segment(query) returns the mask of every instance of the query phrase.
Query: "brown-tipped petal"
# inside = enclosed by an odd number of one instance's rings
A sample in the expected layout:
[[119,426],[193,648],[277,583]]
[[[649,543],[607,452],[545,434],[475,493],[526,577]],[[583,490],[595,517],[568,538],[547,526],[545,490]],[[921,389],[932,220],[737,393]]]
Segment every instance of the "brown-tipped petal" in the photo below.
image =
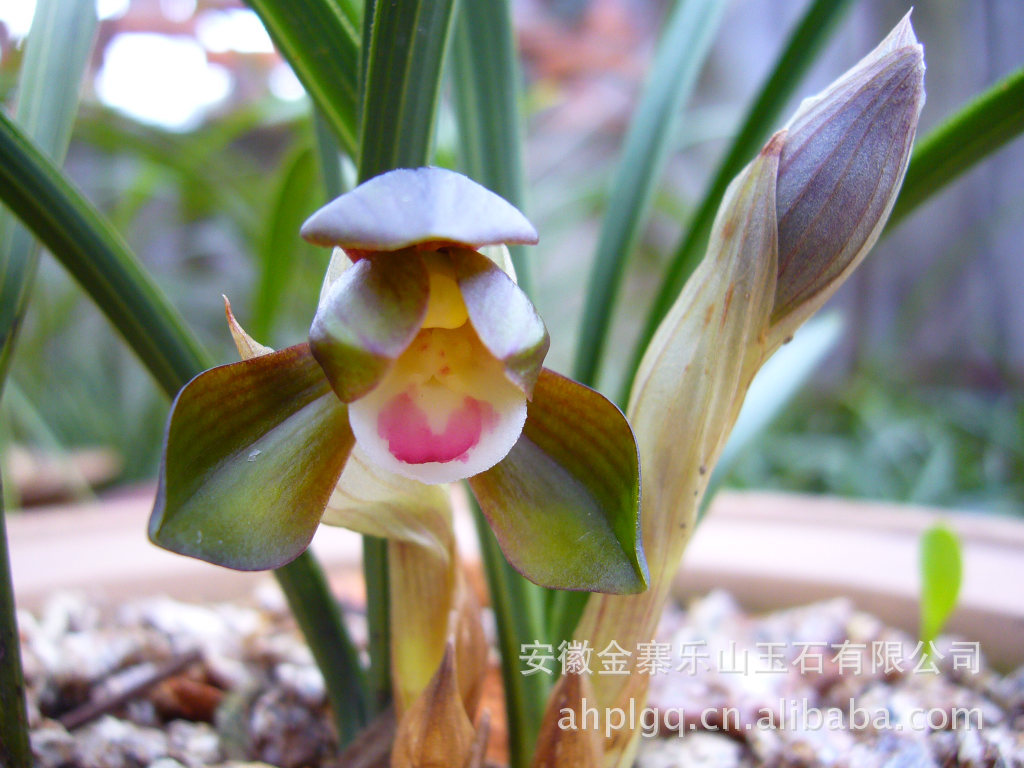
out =
[[879,46],[821,94],[804,102],[787,127],[788,133],[779,164],[777,211],[779,226],[779,275],[772,321],[781,336],[788,336],[828,298],[872,247],[887,219],[904,177],[924,97],[924,54],[914,35],[907,16]]
[[450,643],[436,672],[424,692],[400,719],[391,759],[391,768],[463,768],[471,755],[474,739],[474,729],[462,705],[456,679],[454,646]]
[[555,588],[622,593],[638,592],[646,588],[647,568],[639,538],[639,466],[633,433],[620,410],[598,393],[546,369],[540,375],[521,438],[506,457],[493,468],[468,480],[509,562],[527,578],[539,584]]
[[537,243],[536,230],[519,210],[494,193],[461,174],[439,167],[393,170],[369,180],[323,207],[307,220],[301,230],[301,236],[315,244],[370,251],[390,251],[425,242],[446,242],[463,244],[473,247],[503,243]]
[[429,279],[425,264],[416,252],[378,253],[371,258],[363,259],[337,277],[317,311],[310,332],[310,347],[339,398],[348,404],[373,389],[415,337],[426,314],[429,294]]
[[533,304],[512,279],[489,259],[478,252],[466,249],[451,249],[451,257],[459,287],[472,325],[480,340],[490,353],[504,365],[507,377],[530,397],[550,344],[548,333]]
[[565,674],[561,677],[551,693],[541,723],[532,768],[602,768],[602,740],[593,693],[588,675]]
[[253,339],[240,325],[233,314],[230,302],[226,295],[222,295],[225,305],[225,312],[230,331],[240,357],[243,360],[268,354],[274,351],[271,347],[263,345]]
[[149,533],[154,542],[167,549],[240,570],[276,569],[299,555],[308,545],[353,443],[345,407],[335,397],[305,344],[204,372],[191,381],[176,397],[167,431],[156,504],[150,520]]

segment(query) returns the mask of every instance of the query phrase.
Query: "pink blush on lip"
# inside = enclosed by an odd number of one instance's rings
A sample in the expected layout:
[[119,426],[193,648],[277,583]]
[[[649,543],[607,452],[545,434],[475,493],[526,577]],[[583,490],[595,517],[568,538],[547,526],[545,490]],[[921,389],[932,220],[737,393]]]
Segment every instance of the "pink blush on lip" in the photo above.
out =
[[479,443],[484,424],[491,421],[490,405],[469,396],[465,397],[461,405],[449,415],[443,432],[436,434],[432,431],[426,415],[407,392],[392,399],[378,415],[378,435],[388,443],[390,453],[398,460],[408,464],[443,463],[459,460],[466,461],[470,450]]

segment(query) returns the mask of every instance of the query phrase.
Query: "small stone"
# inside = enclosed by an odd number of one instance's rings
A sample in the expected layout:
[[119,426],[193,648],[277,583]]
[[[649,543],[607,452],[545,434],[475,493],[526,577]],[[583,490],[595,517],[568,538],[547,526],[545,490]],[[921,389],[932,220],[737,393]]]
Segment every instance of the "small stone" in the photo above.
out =
[[53,720],[45,720],[31,732],[30,737],[32,755],[37,768],[60,768],[73,764],[76,754],[75,739],[63,726]]
[[329,728],[320,713],[315,713],[297,701],[293,695],[285,694],[281,689],[271,689],[257,699],[250,714],[251,751],[258,758],[281,768],[295,768],[317,762],[333,747],[333,739]]
[[170,755],[180,761],[189,768],[199,768],[216,763],[224,759],[218,733],[206,723],[195,723],[181,720],[171,721],[167,728],[168,748]]
[[167,736],[160,730],[136,725],[107,715],[77,731],[78,757],[81,764],[94,768],[129,768],[136,765],[147,765],[159,758],[168,756]]
[[662,739],[642,742],[635,763],[635,768],[676,768],[681,765],[690,768],[741,768],[749,763],[743,759],[743,751],[741,745],[726,736],[717,733],[695,732],[678,738]]
[[311,707],[316,707],[324,703],[326,698],[326,691],[323,677],[318,668],[314,666],[305,666],[289,663],[281,663],[275,669],[274,676],[286,691],[292,692],[305,704]]

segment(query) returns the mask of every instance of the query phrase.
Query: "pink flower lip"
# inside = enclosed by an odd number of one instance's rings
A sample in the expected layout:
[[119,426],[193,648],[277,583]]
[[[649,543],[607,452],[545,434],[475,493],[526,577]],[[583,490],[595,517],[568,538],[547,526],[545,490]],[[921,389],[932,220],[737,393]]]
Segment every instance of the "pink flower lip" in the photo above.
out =
[[380,437],[388,442],[389,451],[399,461],[409,464],[423,464],[435,462],[467,461],[470,450],[476,446],[486,425],[494,420],[494,414],[489,404],[468,396],[463,399],[462,406],[450,414],[443,431],[439,435],[432,430],[426,415],[407,391],[391,400],[380,413],[378,419],[378,432]]

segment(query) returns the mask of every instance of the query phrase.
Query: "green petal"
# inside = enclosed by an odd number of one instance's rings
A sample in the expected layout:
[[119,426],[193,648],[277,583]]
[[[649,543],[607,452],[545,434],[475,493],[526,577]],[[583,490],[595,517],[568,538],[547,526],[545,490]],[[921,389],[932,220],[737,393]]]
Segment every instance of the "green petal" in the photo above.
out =
[[456,273],[456,277],[472,325],[481,341],[494,357],[503,362],[507,377],[530,396],[532,392],[550,343],[546,328],[530,300],[509,276],[490,259],[478,252],[469,249],[451,248],[450,253]]
[[276,569],[299,555],[308,545],[353,444],[345,406],[337,400],[306,344],[209,370],[194,378],[176,397],[168,427],[158,492],[149,530],[152,541],[167,549],[240,570]]
[[342,402],[351,402],[372,390],[414,338],[425,318],[429,296],[429,279],[426,267],[416,251],[406,251],[381,253],[362,259],[338,276],[318,308],[310,332],[310,348]]
[[531,581],[554,588],[636,594],[647,587],[647,568],[639,537],[639,466],[636,446],[630,427],[621,412],[600,394],[544,368],[539,378],[522,437],[502,463],[468,480],[510,563]]
[[536,230],[519,210],[499,196],[463,175],[441,168],[398,169],[375,177],[323,207],[307,220],[301,230],[301,236],[315,244],[361,250],[390,251],[425,242],[448,242],[465,244],[474,247],[503,243],[534,244],[538,239]]

